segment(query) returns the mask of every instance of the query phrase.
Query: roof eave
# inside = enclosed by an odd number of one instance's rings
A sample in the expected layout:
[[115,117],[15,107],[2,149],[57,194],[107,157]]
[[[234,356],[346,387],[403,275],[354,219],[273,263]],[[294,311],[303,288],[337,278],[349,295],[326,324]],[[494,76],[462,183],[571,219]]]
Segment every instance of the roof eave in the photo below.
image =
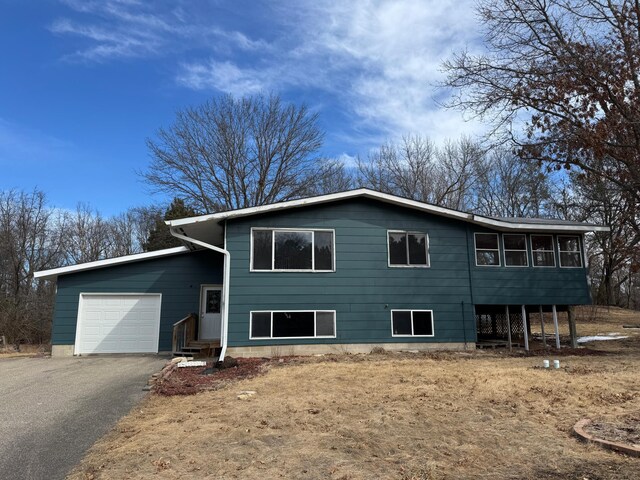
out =
[[508,222],[425,203],[367,189],[358,189],[345,192],[341,192],[296,200],[292,200],[278,203],[246,208],[188,218],[166,221],[165,223],[173,228],[184,227],[204,222],[215,221],[219,222],[228,219],[248,216],[294,208],[329,203],[334,201],[359,197],[371,198],[387,203],[404,206],[425,212],[489,227],[505,230],[531,232],[552,230],[566,232],[580,232],[609,231],[609,227],[593,225],[560,224],[539,224]]
[[581,225],[573,224],[568,224],[564,225],[560,224],[535,224],[527,223],[507,222],[480,216],[474,214],[473,221],[476,224],[498,229],[511,231],[532,232],[553,230],[551,231],[578,233],[601,232],[606,232],[610,231],[610,227],[604,226],[585,224]]
[[349,191],[318,196],[247,208],[181,219],[164,221],[169,227],[177,227],[211,221],[248,216],[287,209],[329,203],[334,201],[360,197],[367,197],[394,204],[407,206],[453,218],[471,220],[472,214],[467,213],[403,198],[388,194],[367,189],[358,189]]
[[130,263],[145,260],[189,252],[191,250],[184,246],[172,248],[124,256],[84,263],[64,267],[34,272],[34,278],[45,279],[54,279],[61,275],[74,273]]

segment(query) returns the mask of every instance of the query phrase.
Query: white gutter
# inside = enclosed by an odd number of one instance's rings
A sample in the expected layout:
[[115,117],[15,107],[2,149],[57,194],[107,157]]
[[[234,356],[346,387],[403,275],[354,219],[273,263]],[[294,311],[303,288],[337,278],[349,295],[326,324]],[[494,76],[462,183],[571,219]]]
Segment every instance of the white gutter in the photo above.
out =
[[224,360],[226,352],[227,346],[228,320],[229,291],[230,271],[230,265],[231,261],[230,252],[225,249],[211,245],[196,239],[191,238],[176,232],[174,228],[170,228],[170,233],[175,237],[186,242],[203,247],[224,255],[224,262],[223,269],[224,273],[223,288],[223,302],[222,319],[221,352],[219,357],[219,361]]

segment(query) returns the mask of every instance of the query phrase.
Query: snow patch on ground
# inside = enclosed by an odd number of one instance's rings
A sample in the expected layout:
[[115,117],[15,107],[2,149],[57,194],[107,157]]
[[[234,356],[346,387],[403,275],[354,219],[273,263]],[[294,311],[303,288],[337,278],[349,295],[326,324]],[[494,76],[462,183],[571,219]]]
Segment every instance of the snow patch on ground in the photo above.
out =
[[615,332],[604,335],[587,336],[579,337],[577,340],[578,343],[585,343],[595,341],[599,341],[614,340],[625,339],[629,336],[620,335],[616,332]]

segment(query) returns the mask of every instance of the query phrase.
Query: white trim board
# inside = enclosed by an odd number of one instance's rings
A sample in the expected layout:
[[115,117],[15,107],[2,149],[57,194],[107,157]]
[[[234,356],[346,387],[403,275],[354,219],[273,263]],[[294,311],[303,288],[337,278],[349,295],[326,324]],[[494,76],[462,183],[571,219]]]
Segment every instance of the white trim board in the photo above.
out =
[[129,263],[172,255],[191,252],[190,248],[183,246],[155,251],[118,257],[90,262],[78,264],[70,266],[47,270],[39,271],[34,273],[34,278],[51,279],[61,275],[82,271],[102,268],[117,265]]
[[603,226],[586,224],[528,223],[524,222],[520,223],[500,220],[455,210],[421,202],[363,188],[354,190],[270,204],[261,206],[245,208],[188,218],[166,221],[165,223],[173,228],[187,226],[210,221],[218,222],[230,218],[236,218],[287,209],[322,204],[342,200],[361,197],[374,199],[388,203],[402,206],[446,217],[459,219],[471,223],[509,231],[527,231],[536,232],[544,230],[571,232],[609,231],[609,227]]

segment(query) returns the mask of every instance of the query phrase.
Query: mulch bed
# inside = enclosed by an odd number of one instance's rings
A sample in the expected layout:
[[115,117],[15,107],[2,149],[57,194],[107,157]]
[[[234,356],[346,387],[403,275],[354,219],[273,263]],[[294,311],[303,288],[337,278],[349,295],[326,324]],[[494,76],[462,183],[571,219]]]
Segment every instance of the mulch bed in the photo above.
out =
[[584,430],[595,437],[605,440],[613,442],[631,445],[636,447],[640,447],[640,412],[630,415],[622,417],[613,422],[601,421],[593,421],[585,426]]
[[166,396],[181,395],[191,395],[206,390],[215,390],[230,382],[253,377],[258,375],[266,371],[265,366],[271,360],[260,358],[249,358],[245,359],[238,359],[238,366],[219,370],[209,375],[204,374],[205,370],[212,368],[213,364],[209,362],[206,367],[192,367],[178,368],[172,372],[170,376],[157,384],[155,388],[155,393]]

